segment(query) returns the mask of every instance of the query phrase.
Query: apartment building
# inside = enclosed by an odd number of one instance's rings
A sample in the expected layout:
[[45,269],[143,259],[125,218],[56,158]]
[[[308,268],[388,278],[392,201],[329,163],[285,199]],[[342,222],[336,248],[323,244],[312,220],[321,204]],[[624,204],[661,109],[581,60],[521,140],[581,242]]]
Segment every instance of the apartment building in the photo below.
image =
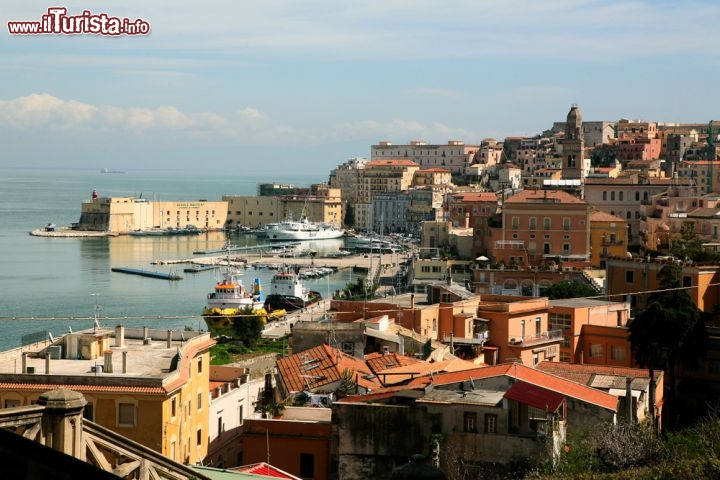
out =
[[473,163],[480,146],[475,144],[467,146],[463,141],[451,140],[445,145],[435,144],[429,144],[425,141],[417,140],[406,144],[395,145],[387,141],[383,141],[371,146],[371,160],[407,159],[416,163],[422,168],[444,168],[449,170],[454,174],[461,174],[465,172],[465,168]]
[[624,257],[627,253],[627,242],[628,224],[624,219],[606,212],[597,210],[593,210],[590,215],[590,240],[591,252],[590,263],[593,267],[605,269],[606,259],[612,257]]
[[534,266],[553,260],[580,262],[589,262],[590,248],[589,223],[590,207],[587,202],[562,191],[538,190],[524,190],[506,199],[502,208],[502,225],[498,230],[499,237],[493,237],[491,253],[499,263],[501,261],[507,264],[528,265]]
[[158,452],[172,460],[187,464],[201,462],[207,454],[209,433],[208,414],[210,399],[208,374],[210,363],[209,349],[216,343],[207,332],[164,331],[118,326],[114,329],[97,328],[67,334],[46,343],[4,352],[0,356],[0,401],[4,408],[34,404],[39,396],[50,389],[65,388],[82,393],[87,403],[84,409],[85,418]]

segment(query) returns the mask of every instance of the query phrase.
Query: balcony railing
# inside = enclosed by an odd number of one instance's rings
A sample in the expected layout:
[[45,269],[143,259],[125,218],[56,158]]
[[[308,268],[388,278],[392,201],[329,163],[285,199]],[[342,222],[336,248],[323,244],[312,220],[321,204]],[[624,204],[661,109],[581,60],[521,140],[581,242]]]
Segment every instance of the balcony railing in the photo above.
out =
[[538,334],[522,337],[511,338],[508,344],[515,346],[534,346],[540,344],[555,342],[562,339],[562,330],[558,329],[559,330],[553,330],[542,332]]

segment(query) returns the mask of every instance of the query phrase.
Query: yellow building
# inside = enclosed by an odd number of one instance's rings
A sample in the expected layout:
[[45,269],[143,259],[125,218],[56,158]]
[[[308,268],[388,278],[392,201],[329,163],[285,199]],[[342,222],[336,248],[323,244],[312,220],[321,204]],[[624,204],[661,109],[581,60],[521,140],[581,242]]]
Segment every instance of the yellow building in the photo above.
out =
[[84,411],[85,418],[156,451],[173,460],[187,464],[194,464],[203,460],[207,453],[209,430],[209,349],[216,342],[205,332],[150,330],[146,328],[128,329],[118,325],[114,330],[101,328],[68,334],[54,340],[4,352],[0,356],[0,403],[4,408],[34,404],[42,393],[55,388],[65,388],[82,393],[88,402]]
[[590,260],[592,267],[605,268],[606,264],[606,259],[612,257],[625,257],[627,253],[627,243],[628,225],[626,221],[618,216],[594,209],[590,214],[590,233],[591,253]]
[[201,229],[213,230],[225,228],[228,209],[226,201],[210,202],[205,200],[191,201],[152,202],[142,198],[126,197],[101,197],[93,190],[92,199],[82,201],[80,219],[75,227],[77,230],[104,231],[111,233],[124,234],[139,230],[176,228],[180,229],[192,226]]
[[322,222],[337,225],[342,225],[343,215],[341,188],[330,188],[323,184],[312,185],[308,193],[273,196],[244,196],[226,195],[221,198],[228,203],[228,210],[227,223],[230,227],[240,225],[255,228],[282,221],[290,217],[298,221],[304,215],[312,222]]

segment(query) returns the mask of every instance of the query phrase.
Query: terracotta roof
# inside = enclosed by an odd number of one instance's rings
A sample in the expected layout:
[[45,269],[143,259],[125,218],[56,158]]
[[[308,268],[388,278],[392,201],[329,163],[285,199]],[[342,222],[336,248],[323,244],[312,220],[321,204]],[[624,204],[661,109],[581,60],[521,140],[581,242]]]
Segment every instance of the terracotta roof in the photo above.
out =
[[49,383],[36,384],[32,383],[20,383],[2,382],[0,385],[0,390],[44,391],[52,390],[62,388],[80,392],[94,392],[148,394],[154,394],[165,395],[166,391],[163,387],[126,386],[118,385],[95,385],[79,384]]
[[378,373],[391,368],[415,364],[423,361],[422,360],[407,356],[397,354],[393,352],[385,354],[381,353],[372,353],[365,356],[365,362],[374,373]]
[[[622,377],[643,378],[649,378],[649,372],[645,369],[596,365],[578,364],[572,364],[561,362],[553,362],[543,361],[537,365],[537,369],[551,374],[556,375],[581,384],[588,385],[593,375],[610,375]],[[663,373],[659,371],[655,373],[656,380],[660,379]]]
[[450,194],[451,200],[457,200],[465,202],[489,202],[496,203],[498,199],[497,194],[492,192],[462,192],[460,193],[456,193]]
[[452,172],[451,171],[447,169],[441,168],[437,167],[439,168],[430,168],[418,170],[416,173],[444,173],[448,174]]
[[381,386],[380,382],[363,360],[350,356],[335,348],[324,344],[278,360],[277,364],[279,375],[289,392],[320,389],[324,386],[340,381],[343,371],[348,370],[354,372],[354,380],[364,389],[375,389]]
[[378,373],[378,376],[385,385],[396,384],[409,380],[415,377],[440,373],[462,371],[478,367],[471,362],[457,358],[433,362],[421,361],[417,363],[404,365],[386,369]]
[[484,379],[502,376],[508,376],[561,394],[587,403],[596,405],[617,412],[617,398],[611,395],[584,385],[538,370],[516,363],[477,368],[456,372],[435,374],[431,377],[425,377],[414,379],[406,387],[415,388],[431,385],[445,385],[467,381]]
[[369,161],[366,165],[366,167],[381,166],[389,165],[394,166],[414,166],[419,167],[419,164],[411,160],[403,159],[384,159],[382,160],[375,160]]
[[625,222],[625,219],[600,210],[592,210],[590,213],[590,222]]
[[546,201],[549,203],[572,204],[588,204],[584,201],[566,192],[558,190],[538,190],[531,189],[521,191],[505,200],[505,205],[512,204],[541,204]]

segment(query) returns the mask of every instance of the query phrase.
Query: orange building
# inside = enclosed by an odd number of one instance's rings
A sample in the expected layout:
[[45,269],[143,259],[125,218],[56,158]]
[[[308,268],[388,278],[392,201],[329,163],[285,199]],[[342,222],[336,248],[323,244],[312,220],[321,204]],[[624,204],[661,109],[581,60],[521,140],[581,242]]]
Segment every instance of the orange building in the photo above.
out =
[[546,261],[559,259],[561,261],[588,262],[590,249],[589,232],[589,221],[590,207],[587,202],[563,191],[535,190],[524,190],[509,198],[504,203],[502,209],[502,225],[500,237],[494,241],[492,254],[496,260],[511,264],[526,265],[539,265]]
[[591,256],[590,262],[593,267],[605,268],[606,259],[610,257],[623,257],[627,255],[628,235],[628,223],[623,219],[619,217],[600,210],[593,210],[590,214],[590,234]]
[[582,337],[590,333],[585,327],[608,327],[612,328],[623,327],[625,340],[623,352],[617,352],[613,354],[613,361],[597,362],[601,364],[630,366],[629,345],[627,341],[627,332],[625,328],[629,320],[630,314],[630,304],[623,302],[615,302],[592,299],[578,298],[549,300],[549,330],[562,332],[563,341],[560,346],[560,361],[574,363],[591,363],[586,361],[587,353],[583,353]]
[[558,361],[559,355],[559,346],[563,339],[561,330],[549,331],[548,318],[548,299],[543,297],[522,297],[506,295],[483,295],[477,310],[478,321],[487,323],[486,330],[490,332],[486,345],[497,348],[496,358],[492,359],[486,354],[485,363],[496,364],[517,360],[526,365],[532,366],[544,360]]
[[325,480],[330,479],[330,443],[331,429],[330,416],[331,408],[309,408],[287,407],[284,412],[283,419],[247,419],[242,426],[242,464],[251,464],[268,461],[273,465],[291,474],[304,479]]
[[[613,258],[607,260],[607,272],[606,279],[608,287],[607,293],[612,296],[629,295],[631,306],[640,308],[645,305],[647,296],[643,293],[649,293],[659,288],[657,274],[667,262],[676,261],[666,258],[644,259]],[[720,280],[720,268],[716,265],[703,265],[687,262],[682,264],[681,283],[699,309],[705,312],[713,312],[719,301],[720,291],[718,287]]]

